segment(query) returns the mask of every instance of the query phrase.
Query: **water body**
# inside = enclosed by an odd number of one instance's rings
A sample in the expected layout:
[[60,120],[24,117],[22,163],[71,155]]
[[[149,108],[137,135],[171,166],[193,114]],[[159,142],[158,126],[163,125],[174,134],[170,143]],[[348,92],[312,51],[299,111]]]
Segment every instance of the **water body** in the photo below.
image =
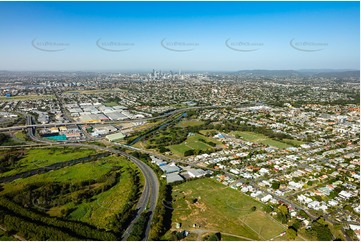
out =
[[175,119],[168,122],[164,124],[163,124],[156,128],[151,130],[144,134],[138,137],[132,141],[129,145],[130,146],[132,146],[133,145],[146,136],[155,132],[166,127],[171,124],[171,123],[180,121],[183,118],[187,116],[187,114],[185,111],[184,113]]
[[44,137],[50,140],[62,141],[67,140],[66,135],[57,135],[53,136]]

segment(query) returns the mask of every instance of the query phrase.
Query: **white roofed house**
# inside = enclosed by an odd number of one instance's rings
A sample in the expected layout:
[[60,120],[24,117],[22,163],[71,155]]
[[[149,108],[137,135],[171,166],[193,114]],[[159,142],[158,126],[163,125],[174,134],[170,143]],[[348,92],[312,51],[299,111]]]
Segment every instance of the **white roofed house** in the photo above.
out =
[[343,191],[340,192],[339,195],[341,198],[348,199],[353,196],[352,195],[352,194],[348,192],[343,190]]
[[269,172],[269,170],[265,168],[262,167],[259,171],[260,174],[263,175],[270,173]]
[[207,174],[206,173],[204,170],[200,169],[189,169],[187,172],[190,177],[193,178],[198,178],[203,176]]
[[262,198],[261,197],[261,201],[265,203],[272,199],[273,198],[272,195],[269,194],[267,195]]
[[302,188],[303,184],[294,182],[292,180],[291,182],[290,180],[289,185],[290,188],[295,190],[298,189]]
[[234,169],[230,169],[230,172],[234,174],[239,175],[240,173],[238,170]]
[[318,210],[319,206],[320,206],[320,202],[316,201],[314,201],[312,202],[307,205],[309,207],[307,208]]

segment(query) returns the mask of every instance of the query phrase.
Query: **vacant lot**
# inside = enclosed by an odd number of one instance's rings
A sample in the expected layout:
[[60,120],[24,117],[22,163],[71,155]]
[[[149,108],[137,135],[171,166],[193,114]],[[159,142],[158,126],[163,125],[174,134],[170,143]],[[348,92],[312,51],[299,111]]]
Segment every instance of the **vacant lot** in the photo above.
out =
[[295,146],[299,146],[305,143],[302,141],[291,139],[283,139],[284,142],[291,144]]
[[17,131],[14,135],[16,138],[22,141],[27,141],[27,136],[24,132],[20,131]]
[[3,185],[4,189],[0,194],[1,195],[6,193],[11,192],[17,191],[23,189],[26,185],[39,182],[50,182],[71,183],[75,183],[83,181],[83,180],[96,179],[107,173],[111,168],[111,167],[100,165],[100,161],[108,158],[108,157],[97,161],[91,162],[84,164],[79,164],[61,169],[47,172],[47,173],[36,175],[26,178],[18,179]]
[[194,126],[198,126],[204,124],[204,122],[203,121],[195,120],[182,120],[181,122],[176,125],[176,127],[181,127]]
[[211,138],[199,134],[196,134],[189,136],[186,141],[185,141],[180,144],[168,146],[168,147],[172,152],[174,155],[179,156],[184,156],[185,151],[190,150],[200,150],[204,151],[209,150],[211,150],[215,147],[205,142],[212,142],[218,145],[222,146],[221,142],[215,139]]
[[233,135],[239,135],[243,140],[252,142],[257,143],[261,143],[265,145],[268,145],[276,147],[282,149],[286,148],[291,146],[291,145],[278,141],[272,139],[262,134],[251,132],[234,131],[230,133]]
[[[79,164],[42,174],[33,176],[28,178],[20,179],[14,181],[3,185],[4,190],[0,194],[1,195],[7,194],[13,196],[21,192],[28,185],[41,183],[45,185],[59,183],[64,186],[67,184],[82,184],[81,190],[75,190],[70,193],[56,196],[55,199],[62,200],[75,197],[81,192],[88,190],[92,191],[98,187],[101,187],[104,183],[102,181],[107,174],[115,169],[119,169],[120,175],[115,185],[110,188],[99,193],[90,193],[94,195],[89,199],[84,199],[80,202],[74,202],[74,199],[69,199],[69,202],[62,205],[49,208],[42,208],[40,202],[34,205],[36,209],[51,216],[61,217],[65,219],[80,221],[93,225],[100,229],[108,229],[110,222],[114,220],[114,215],[120,212],[124,206],[129,200],[133,184],[133,178],[130,171],[135,171],[139,174],[141,187],[144,184],[144,179],[135,165],[122,157],[110,156],[95,161],[83,164]],[[64,214],[64,210],[69,212]],[[140,187],[140,191],[143,189]],[[48,201],[44,201],[46,204]]]
[[103,104],[106,105],[104,106],[111,107],[119,105],[117,102],[108,102]]
[[[187,182],[173,187],[173,206],[172,229],[176,229],[176,223],[182,223],[181,229],[192,231],[192,230],[217,231],[225,233],[232,237],[239,236],[253,240],[268,240],[278,235],[287,229],[280,224],[262,210],[263,205],[257,201],[212,179],[207,178]],[[252,211],[252,206],[256,206],[256,211]],[[193,228],[193,224],[196,224],[196,228]]]
[[35,169],[48,165],[65,161],[86,157],[91,155],[96,154],[96,150],[76,148],[64,148],[39,149],[27,150],[25,156],[19,160],[11,167],[12,169],[6,172],[0,173],[0,177],[4,177],[14,175],[18,173]]

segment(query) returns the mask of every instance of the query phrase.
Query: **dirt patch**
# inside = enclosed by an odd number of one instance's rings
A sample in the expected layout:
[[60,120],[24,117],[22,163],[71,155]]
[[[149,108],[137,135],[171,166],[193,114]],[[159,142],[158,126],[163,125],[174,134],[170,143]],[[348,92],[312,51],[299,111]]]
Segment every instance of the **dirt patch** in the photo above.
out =
[[199,209],[200,209],[201,212],[205,212],[207,209],[207,207],[205,203],[199,202],[194,203],[196,204],[192,204]]
[[188,196],[192,194],[194,192],[191,190],[186,190],[188,191],[184,191],[183,194],[184,196]]

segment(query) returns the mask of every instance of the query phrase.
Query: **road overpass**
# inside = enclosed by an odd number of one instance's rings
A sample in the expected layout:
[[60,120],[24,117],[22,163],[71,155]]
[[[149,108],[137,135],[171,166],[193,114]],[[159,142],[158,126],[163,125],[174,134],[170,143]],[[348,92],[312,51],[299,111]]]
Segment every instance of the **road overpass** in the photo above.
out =
[[103,124],[117,124],[133,122],[140,122],[153,120],[167,117],[178,113],[188,111],[186,110],[203,109],[208,109],[229,108],[234,108],[247,107],[252,105],[246,104],[245,105],[239,106],[232,106],[228,105],[222,106],[200,106],[184,108],[175,110],[161,115],[156,117],[137,119],[128,119],[115,121],[93,122],[77,122],[59,123],[37,124],[30,124],[14,126],[4,128],[0,128],[0,132],[3,132],[15,130],[23,130],[27,128],[37,128],[56,127],[60,126],[79,125]]

